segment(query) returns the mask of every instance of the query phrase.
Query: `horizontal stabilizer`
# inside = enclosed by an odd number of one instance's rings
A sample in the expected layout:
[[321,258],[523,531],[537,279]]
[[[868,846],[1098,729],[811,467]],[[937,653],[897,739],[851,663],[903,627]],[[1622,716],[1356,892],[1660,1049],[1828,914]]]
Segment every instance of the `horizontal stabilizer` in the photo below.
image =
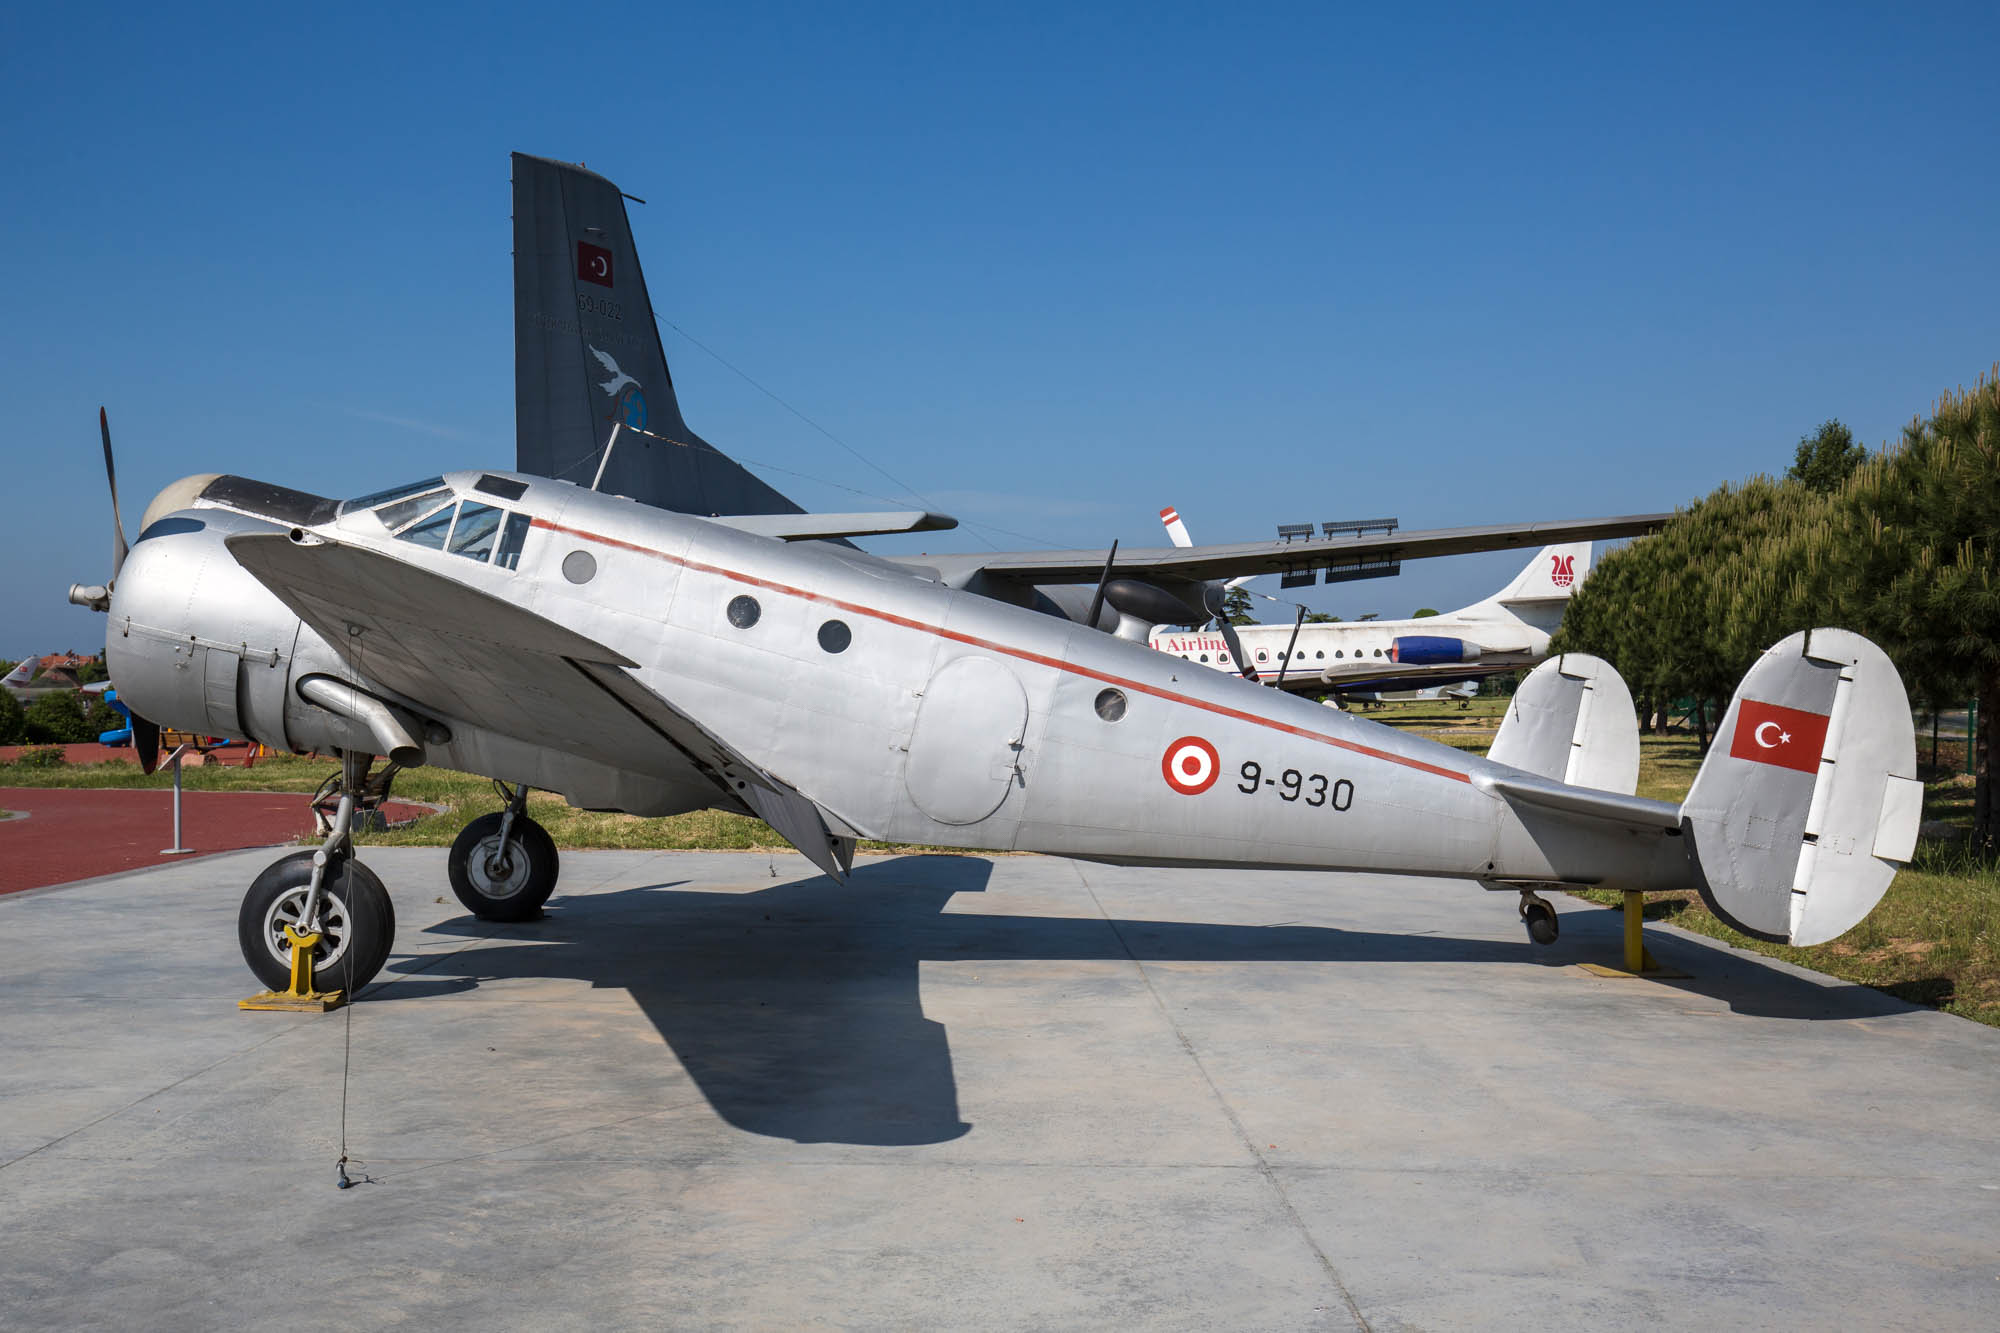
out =
[[949,530],[958,527],[958,520],[951,516],[922,510],[880,512],[743,515],[726,515],[715,517],[711,521],[749,533],[791,541],[839,538],[913,532]]
[[1531,806],[1646,829],[1678,829],[1682,824],[1681,810],[1673,805],[1635,796],[1565,785],[1551,780],[1531,777],[1485,776],[1474,779],[1482,786],[1514,804]]

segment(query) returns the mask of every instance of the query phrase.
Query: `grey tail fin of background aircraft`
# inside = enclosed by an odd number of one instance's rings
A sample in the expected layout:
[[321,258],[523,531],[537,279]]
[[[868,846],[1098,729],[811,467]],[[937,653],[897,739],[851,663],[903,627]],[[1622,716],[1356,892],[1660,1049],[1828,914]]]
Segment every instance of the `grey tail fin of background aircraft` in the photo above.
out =
[[512,156],[515,285],[517,470],[592,485],[615,423],[624,423],[598,489],[673,511],[706,515],[803,513],[802,508],[692,432],[681,414],[631,232],[624,197],[614,182],[576,165],[517,153]]

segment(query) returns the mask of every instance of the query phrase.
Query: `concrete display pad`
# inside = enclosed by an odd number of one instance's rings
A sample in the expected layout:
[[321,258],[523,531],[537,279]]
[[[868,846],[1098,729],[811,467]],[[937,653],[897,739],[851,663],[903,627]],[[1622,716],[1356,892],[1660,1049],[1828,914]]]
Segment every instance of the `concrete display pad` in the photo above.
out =
[[[315,1017],[237,1012],[256,984],[235,951],[237,900],[272,852],[248,852],[0,900],[0,1322],[23,1327],[990,1328],[1994,1327],[2000,1320],[2000,1033],[1667,929],[1648,928],[1651,949],[1688,981],[1599,980],[1573,964],[1619,958],[1619,915],[1566,900],[1558,945],[1528,945],[1509,896],[1451,883],[1322,874],[1124,870],[1035,857],[862,857],[846,887],[816,876],[801,858],[699,853],[569,853],[546,920],[509,928],[475,922],[448,893],[442,850],[365,850],[395,898],[402,934],[384,976],[352,1009]],[[346,1131],[357,1188],[334,1189],[348,1041]]]

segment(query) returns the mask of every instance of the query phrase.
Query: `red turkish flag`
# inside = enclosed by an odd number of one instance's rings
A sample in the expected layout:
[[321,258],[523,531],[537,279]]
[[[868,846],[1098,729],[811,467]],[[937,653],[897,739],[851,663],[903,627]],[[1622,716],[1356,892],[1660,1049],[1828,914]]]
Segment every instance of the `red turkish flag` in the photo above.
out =
[[1818,770],[1830,718],[1825,715],[1745,698],[1741,702],[1730,754],[1735,757],[1811,773]]
[[609,288],[614,286],[611,251],[587,242],[579,241],[577,245],[577,278]]

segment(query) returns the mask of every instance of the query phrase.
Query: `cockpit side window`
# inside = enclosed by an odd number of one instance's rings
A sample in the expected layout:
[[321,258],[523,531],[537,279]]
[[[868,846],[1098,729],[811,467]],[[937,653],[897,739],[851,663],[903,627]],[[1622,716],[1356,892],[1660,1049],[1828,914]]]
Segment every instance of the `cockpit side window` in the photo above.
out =
[[[405,522],[396,538],[433,550],[448,551],[483,563],[492,557],[492,564],[505,569],[516,570],[532,523],[531,516],[466,499],[455,506],[448,503],[413,522]],[[426,495],[392,506],[412,505],[419,511],[438,502],[440,495]]]
[[443,550],[454,516],[454,508],[447,506],[431,516],[405,529],[398,534],[398,538],[430,549]]
[[495,559],[496,566],[510,570],[517,569],[519,561],[531,523],[529,516],[523,513],[513,513],[508,516]]
[[383,506],[377,512],[377,516],[391,532],[395,532],[419,517],[429,513],[436,507],[449,503],[454,496],[450,490],[439,489]]
[[448,548],[451,552],[482,562],[490,556],[503,513],[499,508],[466,500],[460,504],[456,525],[453,529]]

